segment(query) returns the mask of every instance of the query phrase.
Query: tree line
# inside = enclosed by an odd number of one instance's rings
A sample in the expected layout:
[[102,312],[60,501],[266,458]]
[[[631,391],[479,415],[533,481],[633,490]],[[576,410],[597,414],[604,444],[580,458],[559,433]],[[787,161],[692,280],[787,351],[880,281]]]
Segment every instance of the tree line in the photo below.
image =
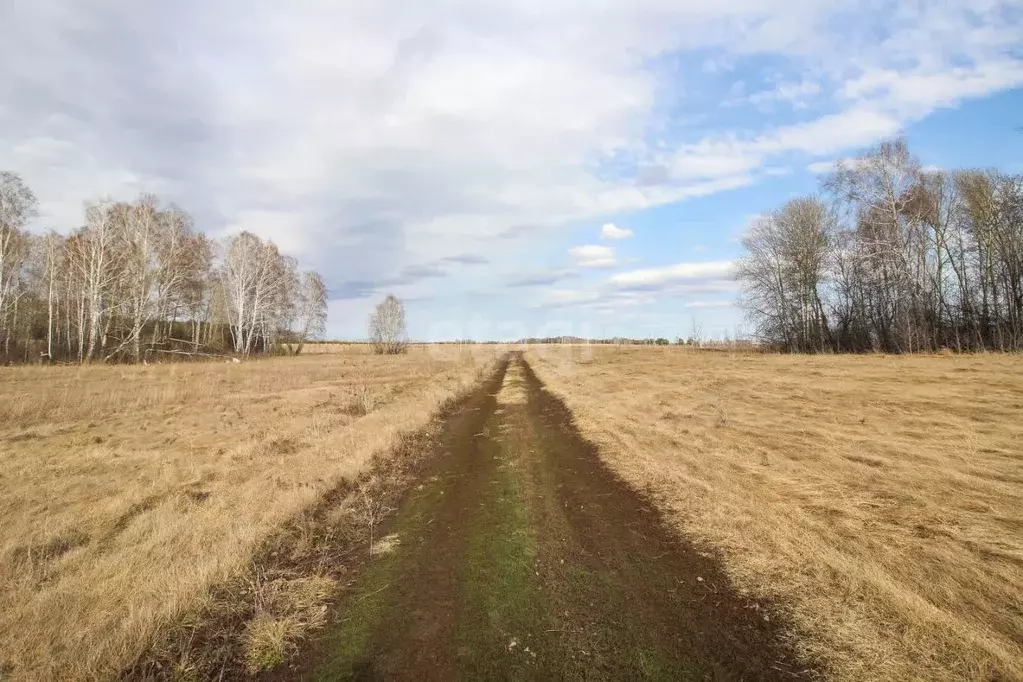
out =
[[1018,350],[1023,346],[1023,176],[988,170],[931,171],[923,169],[902,138],[884,142],[853,160],[841,161],[824,177],[819,194],[795,198],[755,222],[742,241],[744,252],[737,265],[736,276],[742,288],[741,303],[760,340],[793,352],[886,352]]
[[218,242],[195,230],[191,216],[176,206],[162,204],[155,195],[143,194],[132,202],[96,201],[85,204],[84,225],[65,235],[54,232],[31,234],[26,226],[37,214],[38,202],[33,192],[16,173],[0,172],[0,357],[6,362],[49,361],[143,361],[161,353],[201,355],[227,352],[245,356],[255,353],[300,352],[304,340],[325,330],[328,291],[318,273],[299,270],[296,259],[282,254],[274,243],[245,231]]

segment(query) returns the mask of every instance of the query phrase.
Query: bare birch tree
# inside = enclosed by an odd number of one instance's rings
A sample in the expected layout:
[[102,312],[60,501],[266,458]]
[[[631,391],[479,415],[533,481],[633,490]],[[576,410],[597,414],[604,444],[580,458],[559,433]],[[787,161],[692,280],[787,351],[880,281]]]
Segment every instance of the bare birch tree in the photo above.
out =
[[13,324],[11,320],[14,304],[20,295],[19,285],[22,265],[28,252],[28,243],[27,234],[24,229],[27,222],[36,214],[38,203],[35,195],[17,174],[0,170],[0,336],[9,353],[9,346]]
[[388,295],[381,303],[376,306],[369,320],[369,335],[374,347],[375,352],[379,354],[399,354],[407,351],[407,337],[404,304],[393,295]]
[[323,333],[326,327],[328,295],[327,289],[322,279],[316,272],[307,271],[302,273],[298,302],[298,344],[295,351],[296,355],[300,354],[307,339],[315,335]]
[[44,358],[54,361],[144,361],[155,352],[201,355],[205,349],[220,351],[226,346],[237,353],[274,352],[323,331],[326,317],[326,289],[317,273],[299,273],[297,260],[281,253],[275,245],[246,232],[226,239],[219,265],[214,242],[195,230],[190,215],[173,205],[165,206],[154,195],[142,195],[133,202],[94,201],[85,205],[85,225],[64,236],[53,231],[39,237],[29,233],[27,224],[36,212],[36,197],[15,173],[0,173],[0,352],[8,362]]
[[108,313],[113,307],[112,292],[124,274],[125,252],[118,248],[118,208],[106,199],[86,206],[86,227],[80,232],[81,247],[78,251],[75,265],[80,274],[84,306],[87,311],[87,330],[84,334],[87,344],[85,348],[79,348],[79,357],[83,360],[93,360],[98,345],[106,341],[104,332]]

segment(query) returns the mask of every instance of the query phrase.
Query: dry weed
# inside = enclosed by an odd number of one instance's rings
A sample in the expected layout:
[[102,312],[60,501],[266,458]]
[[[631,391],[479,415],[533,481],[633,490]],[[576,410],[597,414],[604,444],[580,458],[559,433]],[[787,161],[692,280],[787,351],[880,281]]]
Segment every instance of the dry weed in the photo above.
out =
[[345,406],[344,413],[354,416],[363,416],[372,412],[376,404],[376,395],[372,388],[364,383],[357,383],[352,386],[351,391],[351,395]]

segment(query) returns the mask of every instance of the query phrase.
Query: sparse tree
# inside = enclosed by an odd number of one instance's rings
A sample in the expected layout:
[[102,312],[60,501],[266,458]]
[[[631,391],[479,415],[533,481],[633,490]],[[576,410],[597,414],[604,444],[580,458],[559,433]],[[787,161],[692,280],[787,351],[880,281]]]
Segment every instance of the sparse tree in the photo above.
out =
[[328,294],[327,289],[321,277],[316,272],[306,271],[302,275],[298,297],[298,311],[299,321],[298,344],[295,351],[296,355],[300,354],[306,341],[310,336],[323,333],[326,327]]
[[407,339],[404,304],[393,295],[389,295],[377,306],[369,318],[369,337],[374,346],[375,352],[379,354],[395,354],[404,353],[407,349]]
[[14,325],[13,319],[18,299],[21,297],[21,272],[24,261],[28,253],[28,235],[24,228],[27,222],[36,215],[38,202],[33,192],[17,174],[0,170],[0,337],[4,341],[5,355],[9,355],[10,343]]
[[271,336],[276,336],[276,327],[280,316],[287,312],[286,299],[287,277],[294,274],[294,267],[285,263],[276,246],[271,242],[264,242],[252,233],[243,232],[230,238],[227,243],[224,273],[224,291],[227,298],[231,329],[235,352],[247,355],[257,346],[257,338],[263,340],[264,350],[269,348],[268,341]]
[[763,336],[780,338],[787,347],[805,352],[823,350],[832,346],[822,292],[828,255],[833,241],[834,217],[824,202],[813,196],[789,201],[781,208],[757,221],[743,240],[745,254],[738,264],[736,275],[746,293],[741,302],[755,320]]

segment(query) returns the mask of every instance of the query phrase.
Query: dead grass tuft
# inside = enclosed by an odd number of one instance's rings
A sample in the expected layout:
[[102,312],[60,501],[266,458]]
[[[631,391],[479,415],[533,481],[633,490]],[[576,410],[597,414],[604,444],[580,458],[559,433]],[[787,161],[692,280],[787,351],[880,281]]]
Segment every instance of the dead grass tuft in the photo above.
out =
[[345,414],[357,417],[363,416],[373,411],[377,404],[376,395],[373,389],[365,383],[357,383],[351,387],[351,393],[342,410]]
[[326,621],[328,603],[336,588],[335,580],[327,576],[293,577],[268,577],[263,575],[250,582],[250,588],[254,596],[255,611],[244,628],[243,643],[247,671],[252,674],[271,669],[284,662],[294,654],[300,642],[310,632],[323,626]]

